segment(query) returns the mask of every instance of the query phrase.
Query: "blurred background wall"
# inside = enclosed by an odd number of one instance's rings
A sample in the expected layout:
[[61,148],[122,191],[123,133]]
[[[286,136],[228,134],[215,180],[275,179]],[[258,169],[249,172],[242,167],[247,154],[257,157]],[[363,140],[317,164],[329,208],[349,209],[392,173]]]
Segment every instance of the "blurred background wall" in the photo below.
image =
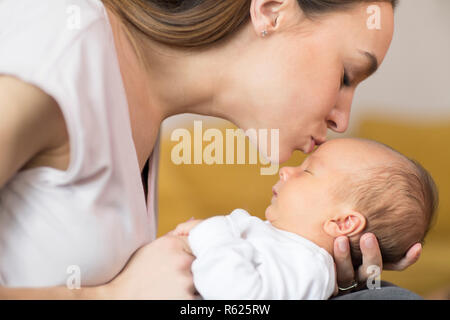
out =
[[[405,154],[420,161],[433,175],[440,191],[440,205],[436,224],[427,237],[422,256],[416,264],[402,272],[383,272],[381,280],[386,280],[411,290],[427,298],[450,298],[450,0],[401,0],[396,15],[396,24],[393,42],[383,64],[376,74],[360,85],[355,96],[350,126],[346,135],[371,138],[388,144]],[[166,120],[163,126],[159,180],[159,222],[158,235],[162,235],[190,217],[203,218],[219,214],[227,214],[238,206],[263,219],[265,209],[270,202],[272,185],[278,180],[278,176],[260,176],[260,165],[176,165],[171,161],[170,152],[177,143],[170,141],[170,135],[175,128],[186,128],[192,131],[194,119],[202,119],[204,128],[236,128],[231,124],[222,120],[194,115],[180,115]],[[304,159],[304,155],[298,152],[284,165],[298,165]],[[330,133],[329,138],[337,137]]]

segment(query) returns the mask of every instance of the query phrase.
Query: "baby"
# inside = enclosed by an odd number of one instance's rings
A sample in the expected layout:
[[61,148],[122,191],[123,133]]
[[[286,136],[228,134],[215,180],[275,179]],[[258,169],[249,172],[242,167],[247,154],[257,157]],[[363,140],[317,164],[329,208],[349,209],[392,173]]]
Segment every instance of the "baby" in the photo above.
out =
[[364,232],[373,232],[378,240],[384,262],[397,262],[403,257],[411,246],[418,242],[422,243],[429,229],[437,204],[437,191],[432,178],[421,165],[386,146],[374,141],[359,139],[335,139],[321,145],[298,167],[283,167],[280,171],[280,180],[274,185],[272,201],[265,211],[265,222],[241,209],[236,209],[229,215],[216,216],[203,220],[192,220],[179,225],[173,232],[178,235],[185,236],[195,258],[192,269],[195,287],[203,299],[328,299],[336,290],[336,273],[333,258],[333,245],[336,237],[347,236],[350,241],[353,263],[355,267],[362,263],[359,239]]

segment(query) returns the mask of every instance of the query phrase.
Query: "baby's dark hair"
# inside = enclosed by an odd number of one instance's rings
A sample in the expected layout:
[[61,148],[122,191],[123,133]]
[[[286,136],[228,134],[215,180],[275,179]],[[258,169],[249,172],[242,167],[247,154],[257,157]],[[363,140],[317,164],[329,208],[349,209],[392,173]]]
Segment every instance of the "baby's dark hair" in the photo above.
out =
[[377,238],[384,263],[394,263],[400,261],[411,247],[416,243],[424,244],[425,238],[435,219],[438,202],[438,193],[436,185],[432,177],[420,163],[403,155],[386,145],[373,141],[372,142],[389,149],[399,155],[399,161],[365,169],[360,174],[356,174],[350,177],[349,184],[337,191],[341,200],[343,196],[354,205],[354,210],[366,216],[366,225],[364,230],[357,235],[349,237],[351,250],[352,261],[355,268],[362,264],[362,256],[359,243],[362,235],[367,232],[373,233]]

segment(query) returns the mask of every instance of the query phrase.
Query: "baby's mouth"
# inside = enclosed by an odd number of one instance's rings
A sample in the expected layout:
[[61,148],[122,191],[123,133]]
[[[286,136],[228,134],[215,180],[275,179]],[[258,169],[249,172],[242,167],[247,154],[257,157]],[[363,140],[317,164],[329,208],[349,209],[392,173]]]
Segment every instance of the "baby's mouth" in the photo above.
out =
[[275,191],[275,187],[273,187],[272,190],[273,195],[276,197],[277,197],[277,193],[278,194],[276,190]]

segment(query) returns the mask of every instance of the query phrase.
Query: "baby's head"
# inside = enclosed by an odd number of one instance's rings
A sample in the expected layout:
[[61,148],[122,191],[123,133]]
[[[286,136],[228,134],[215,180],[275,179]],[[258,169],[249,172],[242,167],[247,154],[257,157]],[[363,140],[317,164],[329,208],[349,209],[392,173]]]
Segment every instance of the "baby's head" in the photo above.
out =
[[280,171],[280,179],[273,188],[274,197],[271,204],[266,210],[266,217],[275,227],[301,235],[323,247],[332,254],[334,239],[339,236],[349,236],[354,266],[361,264],[361,254],[358,241],[364,232],[373,232],[378,240],[384,262],[398,262],[411,246],[418,242],[423,243],[434,216],[438,200],[437,190],[433,179],[420,164],[406,157],[389,147],[375,141],[360,139],[334,139],[320,146],[298,167],[283,167]]

